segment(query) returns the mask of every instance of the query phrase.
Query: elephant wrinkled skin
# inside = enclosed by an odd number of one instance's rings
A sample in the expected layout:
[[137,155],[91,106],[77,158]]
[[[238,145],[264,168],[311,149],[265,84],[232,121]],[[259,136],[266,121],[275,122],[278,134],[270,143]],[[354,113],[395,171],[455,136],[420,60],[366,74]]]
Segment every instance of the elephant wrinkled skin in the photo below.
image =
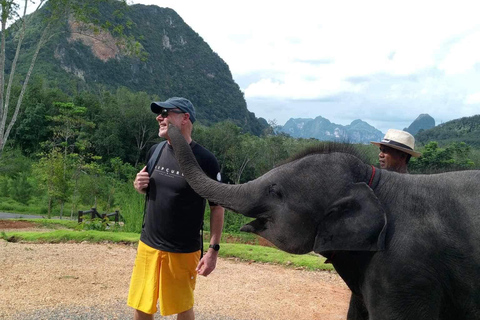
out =
[[330,259],[336,270],[353,292],[347,319],[396,319],[480,319],[480,171],[466,171],[427,175],[408,175],[376,169],[362,161],[347,145],[325,144],[328,148],[298,157],[273,169],[257,179],[241,185],[222,184],[206,177],[196,163],[188,145],[175,127],[169,127],[169,134],[177,158],[188,182],[198,194],[233,211],[256,219],[243,227],[243,231],[257,233],[284,251],[300,254],[315,251]]

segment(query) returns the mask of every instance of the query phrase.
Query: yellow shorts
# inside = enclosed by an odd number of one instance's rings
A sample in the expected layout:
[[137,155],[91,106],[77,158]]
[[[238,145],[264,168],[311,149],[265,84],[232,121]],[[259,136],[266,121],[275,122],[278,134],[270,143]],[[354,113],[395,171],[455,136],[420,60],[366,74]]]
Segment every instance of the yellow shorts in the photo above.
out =
[[159,303],[161,316],[164,316],[181,313],[192,308],[194,304],[194,292],[197,272],[195,270],[198,264],[200,256],[200,251],[189,253],[174,253],[162,251],[152,248],[140,241],[139,240],[138,248],[130,284],[129,294],[127,305],[148,314],[153,314],[157,312],[157,299]]

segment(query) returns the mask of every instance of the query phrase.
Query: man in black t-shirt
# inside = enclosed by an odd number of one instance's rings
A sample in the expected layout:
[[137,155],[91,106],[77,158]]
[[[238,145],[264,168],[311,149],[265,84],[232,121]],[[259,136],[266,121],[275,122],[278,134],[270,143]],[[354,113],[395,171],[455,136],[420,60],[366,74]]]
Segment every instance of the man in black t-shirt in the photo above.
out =
[[[173,97],[163,102],[152,102],[151,107],[152,112],[156,113],[159,126],[159,136],[167,139],[168,143],[162,148],[154,169],[150,177],[145,167],[138,173],[134,182],[135,189],[142,194],[148,192],[147,208],[129,290],[128,305],[135,309],[134,320],[153,319],[157,310],[156,305],[159,300],[160,311],[163,316],[177,314],[177,320],[194,320],[193,303],[193,291],[195,287],[196,274],[207,276],[214,270],[218,254],[220,237],[223,226],[224,209],[214,203],[209,203],[211,212],[210,225],[211,235],[209,249],[200,261],[200,250],[203,239],[198,235],[202,225],[206,201],[193,191],[186,181],[173,154],[168,135],[168,127],[170,123],[181,129],[182,134],[189,143],[200,166],[209,177],[221,181],[217,160],[210,152],[192,140],[191,135],[195,114],[194,108],[190,101],[184,98]],[[153,154],[156,146],[152,146],[147,156],[148,160]]]

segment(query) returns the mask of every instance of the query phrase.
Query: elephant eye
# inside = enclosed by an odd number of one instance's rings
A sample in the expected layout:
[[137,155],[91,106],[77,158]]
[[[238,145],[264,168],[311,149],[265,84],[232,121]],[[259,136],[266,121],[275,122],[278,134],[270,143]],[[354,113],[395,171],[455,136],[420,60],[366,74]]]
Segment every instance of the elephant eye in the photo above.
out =
[[273,184],[268,187],[268,194],[270,195],[274,195],[281,198],[282,196],[282,195],[279,188],[276,184]]

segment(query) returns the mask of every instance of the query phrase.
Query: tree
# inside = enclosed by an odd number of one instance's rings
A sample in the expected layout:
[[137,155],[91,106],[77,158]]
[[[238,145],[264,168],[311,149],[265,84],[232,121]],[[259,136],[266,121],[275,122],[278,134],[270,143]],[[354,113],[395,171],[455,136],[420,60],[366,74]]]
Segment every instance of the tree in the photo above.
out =
[[69,183],[64,175],[65,161],[66,161],[61,150],[54,148],[47,154],[43,154],[38,164],[34,167],[34,171],[39,180],[43,182],[42,187],[46,190],[48,198],[48,218],[50,218],[54,200],[59,200],[62,205],[63,210],[63,203],[68,199]]
[[435,140],[425,144],[425,147],[420,158],[412,158],[409,164],[409,170],[412,172],[418,172],[427,173],[469,169],[473,168],[474,164],[469,158],[470,151],[470,147],[466,144],[462,142],[460,143],[456,142],[449,145],[444,148],[440,148]]
[[48,116],[46,117],[55,124],[49,128],[53,131],[53,140],[49,142],[54,147],[59,147],[63,149],[64,156],[66,159],[68,154],[74,152],[75,147],[80,150],[84,150],[87,144],[89,143],[85,137],[81,137],[82,131],[95,126],[93,122],[88,121],[85,119],[86,109],[85,107],[79,107],[72,103],[67,103],[55,102],[54,105],[59,112],[53,116]]
[[[128,143],[133,146],[135,146],[135,158],[130,160],[134,160],[134,166],[138,165],[142,153],[148,145],[151,145],[154,139],[158,137],[158,124],[155,120],[155,116],[151,111],[150,106],[152,99],[149,95],[143,92],[133,93],[126,88],[119,88],[116,93],[115,98],[116,102],[114,108],[117,117],[120,113],[122,121],[120,123],[121,125],[120,130],[124,136],[122,143]],[[134,143],[130,142],[132,136],[134,139]]]
[[[110,31],[119,39],[119,46],[128,54],[141,55],[141,46],[131,37],[124,36],[124,25],[106,21],[99,26],[100,20],[96,18],[99,16],[98,6],[103,3],[112,2],[123,5],[122,9],[126,9],[126,0],[119,1],[109,0],[49,0],[40,0],[35,11],[42,9],[42,25],[43,29],[36,45],[27,73],[22,76],[20,93],[16,97],[12,97],[12,90],[16,76],[16,69],[27,27],[32,20],[33,15],[27,16],[27,8],[30,1],[0,0],[1,34],[0,61],[0,158],[8,139],[11,131],[17,119],[28,84],[40,50],[55,33],[55,26],[65,22],[71,17],[80,22],[83,29],[93,31],[93,36],[100,33],[100,30]],[[6,55],[6,31],[12,32],[16,30],[17,45],[15,55],[11,64],[8,77],[8,85],[5,87]],[[17,11],[20,7],[19,2],[24,2],[23,16],[7,30],[7,25],[18,17]],[[12,113],[9,109],[11,103],[16,100],[16,106]],[[122,15],[121,10],[115,11],[117,18]],[[124,24],[130,26],[129,20]]]
[[[49,128],[53,133],[51,140],[44,142],[44,145],[50,149],[50,153],[44,155],[43,160],[50,159],[63,165],[63,173],[61,177],[44,178],[51,186],[49,190],[51,196],[49,199],[49,209],[51,206],[51,199],[54,198],[60,201],[61,207],[60,217],[63,217],[64,204],[68,199],[73,186],[73,200],[74,207],[77,203],[78,181],[82,167],[84,166],[86,155],[84,151],[89,144],[88,140],[82,136],[84,131],[94,127],[94,123],[90,122],[85,119],[86,111],[86,107],[79,107],[72,103],[53,102],[57,114],[45,117],[53,123]],[[45,166],[44,174],[49,174],[58,175],[57,168]],[[62,157],[57,154],[62,152]],[[73,206],[71,216],[73,215]]]

